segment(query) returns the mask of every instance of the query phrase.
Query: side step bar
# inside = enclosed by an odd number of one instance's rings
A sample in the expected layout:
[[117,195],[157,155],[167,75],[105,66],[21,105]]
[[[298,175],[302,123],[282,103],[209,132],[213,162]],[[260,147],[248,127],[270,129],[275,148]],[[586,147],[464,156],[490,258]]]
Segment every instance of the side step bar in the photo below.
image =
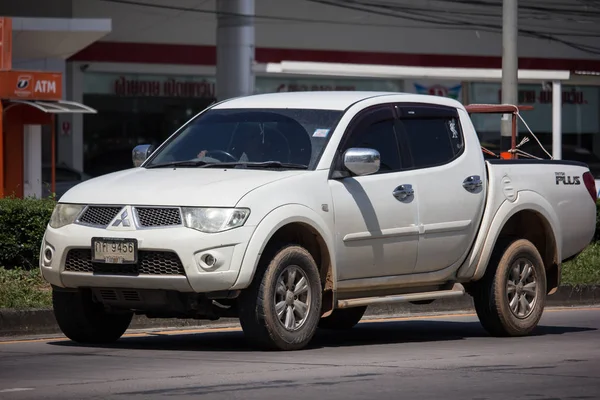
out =
[[340,300],[337,303],[337,308],[348,308],[378,304],[384,304],[430,300],[458,297],[465,295],[465,290],[463,286],[457,283],[449,290],[443,290],[427,292],[385,296],[358,298],[354,299]]

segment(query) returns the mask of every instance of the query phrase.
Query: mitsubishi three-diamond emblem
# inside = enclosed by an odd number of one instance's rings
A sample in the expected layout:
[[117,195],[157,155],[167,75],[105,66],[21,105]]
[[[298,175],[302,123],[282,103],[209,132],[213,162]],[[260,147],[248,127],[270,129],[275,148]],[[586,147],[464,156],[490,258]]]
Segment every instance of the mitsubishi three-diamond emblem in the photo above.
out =
[[113,222],[112,226],[118,226],[122,224],[124,228],[125,227],[129,227],[130,226],[130,222],[127,209],[126,209],[121,213],[120,218],[118,218]]

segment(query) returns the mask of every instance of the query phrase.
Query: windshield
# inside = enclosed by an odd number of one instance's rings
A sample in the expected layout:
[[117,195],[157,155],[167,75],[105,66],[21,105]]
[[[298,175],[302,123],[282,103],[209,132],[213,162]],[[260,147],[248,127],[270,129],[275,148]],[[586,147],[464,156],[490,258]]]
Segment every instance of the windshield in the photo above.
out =
[[178,163],[187,166],[209,165],[221,163],[262,163],[266,167],[273,167],[276,163],[293,165],[308,169],[314,169],[332,132],[342,115],[342,111],[303,109],[212,109],[201,114],[187,125],[181,132],[169,140],[166,146],[154,154],[146,167],[153,167]]

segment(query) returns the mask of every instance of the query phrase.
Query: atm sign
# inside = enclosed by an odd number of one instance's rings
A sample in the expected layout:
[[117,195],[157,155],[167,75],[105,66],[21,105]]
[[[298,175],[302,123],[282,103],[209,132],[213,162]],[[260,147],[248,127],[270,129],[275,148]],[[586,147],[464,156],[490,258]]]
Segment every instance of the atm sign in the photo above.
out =
[[58,73],[19,71],[0,71],[0,97],[4,99],[19,99],[42,100],[58,100],[62,98],[62,74]]

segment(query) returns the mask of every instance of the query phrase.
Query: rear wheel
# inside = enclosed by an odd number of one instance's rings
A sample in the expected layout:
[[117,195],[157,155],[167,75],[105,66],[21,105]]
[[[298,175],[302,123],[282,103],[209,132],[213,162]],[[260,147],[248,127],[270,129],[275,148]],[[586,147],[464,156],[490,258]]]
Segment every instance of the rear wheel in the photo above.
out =
[[544,310],[546,298],[546,275],[543,261],[537,249],[529,240],[519,239],[514,241],[498,246],[493,255],[484,278],[477,285],[474,294],[474,303],[477,314],[482,325],[492,336],[522,336],[530,334],[538,324]]
[[329,316],[320,319],[318,327],[323,329],[340,330],[345,330],[353,328],[357,324],[359,323],[367,309],[365,305],[364,307],[357,307],[342,309],[335,309]]
[[251,285],[238,298],[240,322],[244,333],[253,344],[263,348],[285,350],[298,350],[306,346],[314,335],[320,315],[322,290],[318,268],[311,254],[304,248],[294,245],[288,245],[272,253],[273,257],[268,256],[260,263],[255,277]]
[[69,339],[80,343],[99,344],[115,342],[123,335],[130,325],[133,315],[132,313],[114,314],[107,313],[101,305],[92,301],[92,294],[88,291],[83,291],[71,292],[56,290],[52,290],[54,314],[60,329]]

